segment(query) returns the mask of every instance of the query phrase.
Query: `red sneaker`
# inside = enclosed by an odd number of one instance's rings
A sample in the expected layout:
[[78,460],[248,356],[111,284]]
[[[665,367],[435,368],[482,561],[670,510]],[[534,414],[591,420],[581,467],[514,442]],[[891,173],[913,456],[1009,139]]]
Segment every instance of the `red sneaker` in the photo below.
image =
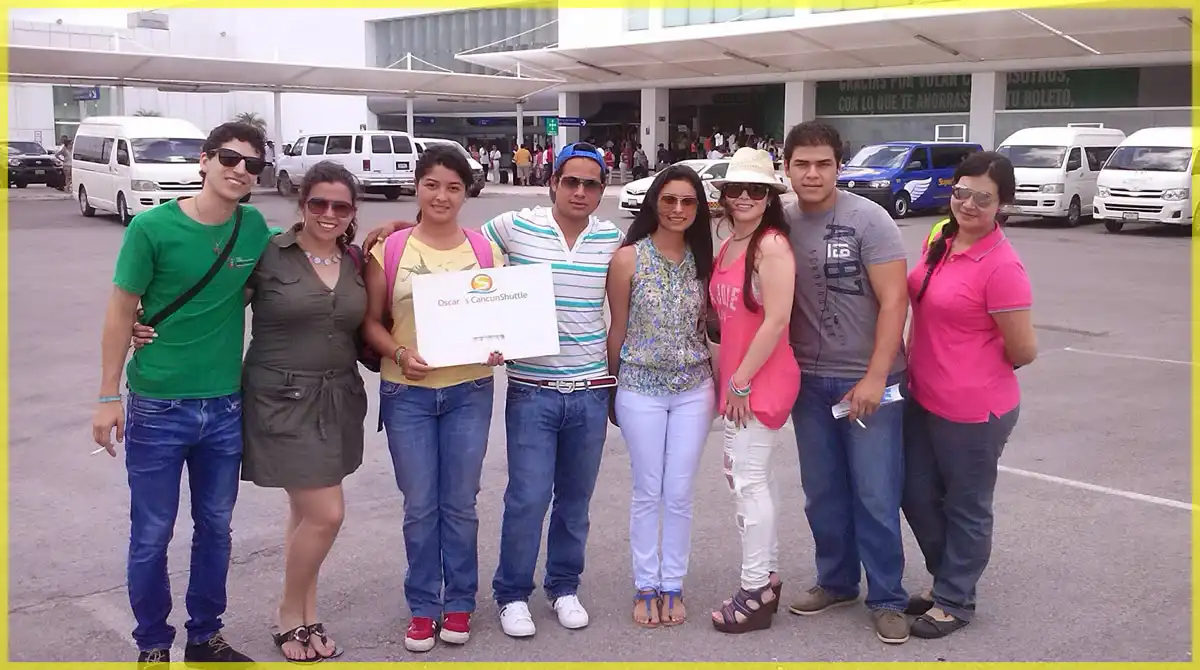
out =
[[470,635],[470,622],[471,614],[466,612],[446,613],[440,633],[441,640],[447,643],[460,645],[468,642]]
[[426,617],[414,617],[410,620],[405,637],[405,648],[413,652],[426,652],[433,649],[436,641],[435,637],[436,625],[433,619]]

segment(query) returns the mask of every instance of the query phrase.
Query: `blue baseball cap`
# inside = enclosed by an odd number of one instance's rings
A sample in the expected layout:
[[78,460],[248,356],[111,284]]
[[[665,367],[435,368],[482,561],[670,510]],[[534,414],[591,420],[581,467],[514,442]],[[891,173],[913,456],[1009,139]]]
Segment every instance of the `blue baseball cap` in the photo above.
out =
[[554,164],[554,172],[558,172],[566,161],[575,158],[587,158],[596,161],[602,169],[602,174],[607,174],[607,166],[603,154],[598,148],[591,144],[586,142],[577,142],[566,146],[557,154]]

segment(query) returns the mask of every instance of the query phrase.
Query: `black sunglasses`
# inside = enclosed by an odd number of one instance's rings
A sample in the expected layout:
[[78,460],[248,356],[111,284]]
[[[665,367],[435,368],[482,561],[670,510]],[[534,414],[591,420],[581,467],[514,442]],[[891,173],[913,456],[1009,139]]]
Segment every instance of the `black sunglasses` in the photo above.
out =
[[746,193],[752,200],[759,201],[767,197],[770,190],[768,186],[761,184],[749,184],[727,183],[721,187],[722,194],[725,198],[730,200],[735,199]]
[[335,217],[342,219],[352,216],[355,212],[356,208],[353,204],[343,201],[334,201],[318,197],[308,198],[305,204],[308,211],[315,216],[321,216],[331,209]]
[[209,158],[216,157],[222,166],[229,168],[234,168],[240,163],[244,161],[247,173],[254,175],[258,175],[262,173],[268,163],[265,159],[257,157],[245,156],[235,151],[225,148],[220,148],[206,152]]

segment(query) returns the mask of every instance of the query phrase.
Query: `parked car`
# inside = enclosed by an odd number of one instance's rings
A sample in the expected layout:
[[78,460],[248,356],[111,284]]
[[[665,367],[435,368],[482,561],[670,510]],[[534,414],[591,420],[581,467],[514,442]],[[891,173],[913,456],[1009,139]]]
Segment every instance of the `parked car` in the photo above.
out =
[[863,147],[844,165],[837,178],[838,188],[866,197],[887,208],[895,218],[903,218],[915,211],[940,209],[949,205],[953,173],[965,156],[983,149],[979,144],[956,142],[923,142],[891,142]]
[[6,141],[8,156],[8,186],[18,188],[24,188],[30,184],[42,184],[54,188],[61,188],[65,179],[63,163],[40,143],[31,141]]
[[460,143],[452,140],[436,138],[414,138],[414,145],[419,157],[429,145],[436,144],[450,145],[458,149],[461,154],[466,157],[471,167],[473,175],[473,184],[468,185],[468,197],[477,197],[482,191],[486,182],[481,164],[472,157]]
[[[719,204],[719,191],[708,182],[715,179],[722,179],[726,174],[731,159],[689,159],[674,164],[688,167],[697,172],[705,186],[705,195],[712,216],[722,216],[722,210]],[[630,182],[623,187],[619,200],[619,209],[632,215],[640,210],[645,195],[658,173],[656,173],[648,177]],[[777,179],[790,189],[790,184],[782,174],[777,173]]]

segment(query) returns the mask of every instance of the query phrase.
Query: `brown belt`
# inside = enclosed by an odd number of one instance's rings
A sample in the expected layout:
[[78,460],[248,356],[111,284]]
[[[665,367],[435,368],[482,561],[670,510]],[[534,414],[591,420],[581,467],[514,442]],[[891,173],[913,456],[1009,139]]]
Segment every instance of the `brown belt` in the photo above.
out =
[[520,384],[555,390],[563,394],[569,394],[581,390],[611,388],[617,386],[617,377],[609,376],[580,380],[535,380],[509,375],[508,380]]

